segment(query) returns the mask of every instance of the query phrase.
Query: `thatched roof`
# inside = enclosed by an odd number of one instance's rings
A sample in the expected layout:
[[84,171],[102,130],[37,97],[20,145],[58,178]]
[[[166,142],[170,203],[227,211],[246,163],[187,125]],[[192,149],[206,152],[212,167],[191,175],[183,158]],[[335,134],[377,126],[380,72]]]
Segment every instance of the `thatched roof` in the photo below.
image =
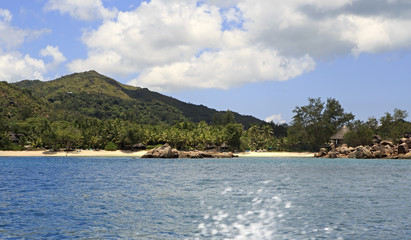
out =
[[351,130],[346,126],[345,125],[339,129],[337,133],[333,135],[330,139],[333,140],[342,140],[344,139],[344,135]]

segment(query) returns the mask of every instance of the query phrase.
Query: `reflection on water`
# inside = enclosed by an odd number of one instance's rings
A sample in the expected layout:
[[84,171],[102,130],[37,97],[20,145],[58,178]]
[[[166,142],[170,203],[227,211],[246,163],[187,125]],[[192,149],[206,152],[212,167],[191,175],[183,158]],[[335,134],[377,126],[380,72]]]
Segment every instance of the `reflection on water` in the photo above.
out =
[[[199,233],[196,235],[197,239],[219,239],[223,238],[236,239],[275,239],[277,236],[277,225],[282,222],[287,209],[291,208],[291,202],[283,201],[280,196],[273,196],[264,186],[272,181],[266,181],[261,183],[261,188],[255,191],[247,192],[243,190],[230,187],[226,187],[221,193],[221,201],[228,204],[215,208],[212,206],[207,206],[208,211],[198,225]],[[206,205],[204,200],[200,204]]]

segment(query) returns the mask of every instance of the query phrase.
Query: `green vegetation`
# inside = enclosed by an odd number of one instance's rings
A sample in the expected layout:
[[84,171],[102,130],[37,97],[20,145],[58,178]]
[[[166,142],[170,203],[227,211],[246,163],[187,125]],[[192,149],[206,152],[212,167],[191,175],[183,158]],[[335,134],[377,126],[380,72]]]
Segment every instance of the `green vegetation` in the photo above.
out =
[[354,115],[350,113],[345,113],[339,102],[332,98],[327,99],[326,103],[322,102],[320,98],[308,98],[309,104],[301,107],[296,107],[294,111],[295,115],[292,124],[289,129],[288,134],[290,136],[290,140],[295,143],[295,148],[297,149],[313,151],[318,151],[321,146],[328,141],[333,134],[340,128],[354,119]]
[[108,151],[116,151],[118,147],[115,143],[111,142],[110,142],[105,146],[105,150]]
[[331,98],[324,102],[319,98],[310,98],[307,105],[295,108],[293,120],[290,125],[267,123],[250,116],[244,116],[231,111],[220,112],[201,105],[188,104],[172,98],[145,89],[124,85],[110,78],[101,75],[94,71],[73,74],[49,82],[31,81],[24,81],[12,84],[0,81],[0,149],[6,150],[37,149],[81,149],[130,150],[142,145],[151,147],[166,143],[180,150],[207,149],[234,150],[304,151],[315,151],[328,142],[329,138],[341,127],[346,124],[352,130],[346,135],[345,142],[352,146],[371,144],[373,136],[377,134],[388,140],[399,139],[405,133],[411,133],[411,123],[406,121],[407,111],[395,109],[393,114],[387,113],[379,121],[372,117],[366,122],[355,120],[351,113],[346,113],[338,101]]
[[408,117],[408,113],[406,111],[398,109],[394,109],[393,115],[387,112],[379,121],[373,117],[369,117],[368,121],[364,122],[358,120],[353,122],[349,126],[351,130],[345,137],[345,141],[349,146],[368,145],[372,145],[373,136],[378,135],[383,139],[392,141],[396,145],[401,138],[406,134],[411,135],[411,122],[407,122],[405,119]]
[[[173,98],[142,88],[134,87],[122,84],[112,79],[93,71],[88,72],[71,74],[49,82],[33,81],[26,80],[14,84],[14,85],[31,93],[32,95],[42,99],[51,104],[57,109],[103,120],[117,118],[141,124],[174,124],[186,120],[196,122],[204,121],[210,124],[215,114],[225,114],[204,106],[185,103]],[[243,116],[237,113],[233,113],[236,122],[240,123],[247,127],[251,124],[261,124],[264,122],[251,116]]]

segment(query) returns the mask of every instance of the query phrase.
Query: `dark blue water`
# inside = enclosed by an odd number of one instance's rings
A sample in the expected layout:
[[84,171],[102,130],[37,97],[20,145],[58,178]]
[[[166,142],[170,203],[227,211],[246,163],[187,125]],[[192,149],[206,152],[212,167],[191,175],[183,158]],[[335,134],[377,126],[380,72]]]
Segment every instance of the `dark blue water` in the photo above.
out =
[[196,160],[169,160],[114,158],[56,158],[15,157],[0,159],[0,239],[102,239],[355,239],[411,239],[411,160],[381,160],[278,158],[252,158]]

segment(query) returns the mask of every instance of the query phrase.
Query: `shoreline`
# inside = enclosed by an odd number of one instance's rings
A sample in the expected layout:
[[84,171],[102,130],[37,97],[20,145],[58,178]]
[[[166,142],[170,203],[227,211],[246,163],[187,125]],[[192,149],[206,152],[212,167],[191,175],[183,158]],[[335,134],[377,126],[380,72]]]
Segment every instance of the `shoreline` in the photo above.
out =
[[[135,152],[131,151],[121,151],[123,150],[112,151],[98,150],[100,151],[90,150],[80,150],[67,152],[63,151],[53,152],[51,153],[46,151],[40,150],[34,150],[32,151],[0,151],[0,157],[132,157],[139,158],[144,155],[148,151],[139,151]],[[255,157],[314,157],[314,153],[306,152],[243,152],[239,153],[233,153],[240,158]]]

